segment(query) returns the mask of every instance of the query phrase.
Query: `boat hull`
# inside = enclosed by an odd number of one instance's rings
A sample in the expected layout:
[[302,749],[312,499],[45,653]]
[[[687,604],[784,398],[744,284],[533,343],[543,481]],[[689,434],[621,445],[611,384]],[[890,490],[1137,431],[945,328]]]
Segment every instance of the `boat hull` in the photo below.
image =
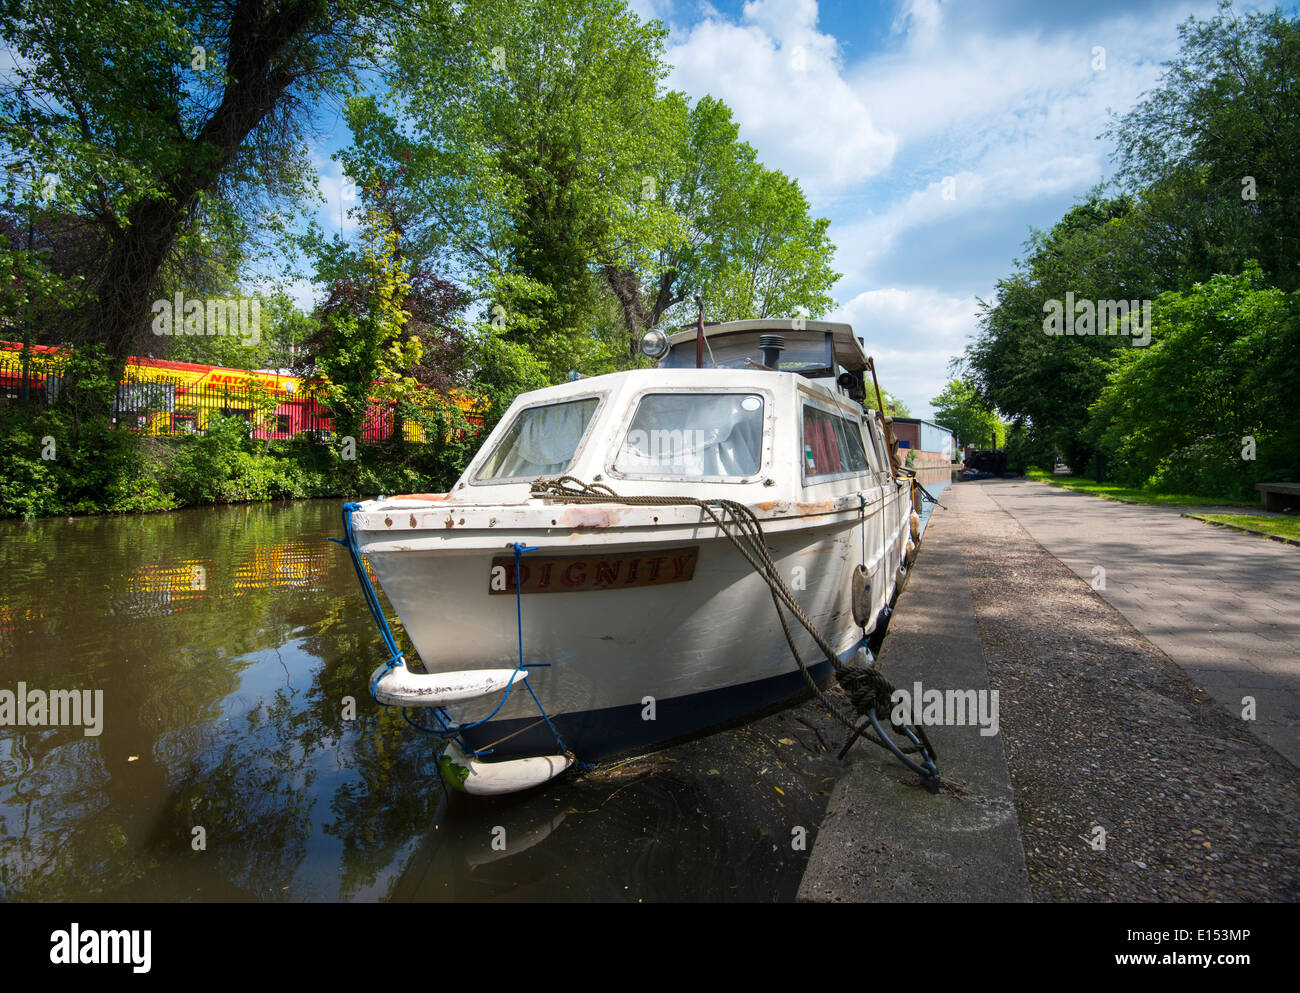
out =
[[[598,534],[539,530],[471,537],[462,531],[453,541],[425,532],[390,540],[388,535],[358,531],[358,543],[402,621],[428,672],[510,668],[522,662],[529,671],[528,683],[566,747],[584,762],[647,750],[737,724],[808,695],[808,684],[794,663],[766,582],[722,533],[699,519],[692,527],[604,529]],[[768,523],[765,538],[780,572],[810,620],[827,635],[840,658],[850,658],[875,626],[879,611],[889,602],[906,543],[909,510],[906,494],[880,494],[863,508]],[[521,560],[560,556],[666,556],[665,572],[683,548],[695,549],[690,581],[514,596],[490,592],[493,563],[511,554],[507,536],[532,549]],[[556,739],[527,688],[517,683],[503,704],[500,693],[446,708],[457,724],[482,723],[463,734],[466,745],[503,759],[555,753]],[[871,584],[871,620],[863,627],[853,621],[851,577],[866,547]],[[795,645],[817,680],[829,679],[832,669],[807,631],[786,611]]]

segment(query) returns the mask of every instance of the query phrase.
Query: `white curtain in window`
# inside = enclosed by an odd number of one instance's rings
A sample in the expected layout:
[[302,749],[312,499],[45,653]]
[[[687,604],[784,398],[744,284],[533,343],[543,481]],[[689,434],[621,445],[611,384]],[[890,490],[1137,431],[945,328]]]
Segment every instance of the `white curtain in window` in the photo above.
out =
[[489,463],[488,471],[480,479],[526,477],[561,473],[573,458],[596,404],[596,399],[533,408],[521,412],[517,422],[503,441],[500,452]]
[[619,471],[635,474],[672,475],[689,477],[751,475],[758,471],[761,461],[762,427],[762,400],[757,396],[738,394],[651,394],[642,399],[615,465]]

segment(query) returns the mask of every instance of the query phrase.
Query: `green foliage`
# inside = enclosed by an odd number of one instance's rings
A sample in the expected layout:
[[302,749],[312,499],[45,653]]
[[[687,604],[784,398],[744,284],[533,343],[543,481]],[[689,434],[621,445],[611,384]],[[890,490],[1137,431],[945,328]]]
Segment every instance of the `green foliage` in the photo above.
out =
[[0,413],[0,446],[9,456],[0,462],[0,516],[36,517],[49,515],[161,509],[171,505],[168,496],[143,468],[142,455],[135,438],[125,431],[115,429],[103,415],[82,417],[65,409],[5,407]]
[[1151,297],[1150,275],[1128,249],[1128,228],[1134,207],[1127,197],[1108,199],[1097,194],[1074,208],[1048,233],[1035,232],[1030,242],[1031,252],[1011,277],[998,281],[996,302],[983,305],[978,334],[965,355],[969,384],[996,410],[1029,426],[1042,443],[1062,452],[1071,466],[1089,464],[1094,444],[1088,432],[1088,411],[1105,382],[1110,354],[1129,345],[1130,339],[1121,335],[1051,336],[1044,332],[1044,317],[1049,301],[1066,301],[1068,293],[1081,300],[1140,299]]
[[0,444],[10,456],[0,463],[0,517],[145,512],[211,504],[314,497],[367,496],[383,493],[447,490],[459,475],[481,436],[459,411],[449,405],[441,414],[431,416],[422,408],[410,408],[410,420],[425,419],[431,443],[405,446],[359,444],[355,461],[343,463],[336,451],[305,439],[265,443],[248,438],[248,423],[239,418],[213,418],[206,435],[142,439],[103,420],[87,420],[74,428],[70,416],[60,410],[0,407]]
[[[1092,413],[1097,442],[1109,453],[1108,470],[1119,482],[1173,492],[1248,496],[1257,481],[1300,478],[1300,425],[1295,416],[1295,398],[1300,392],[1300,291],[1287,294],[1266,285],[1260,266],[1250,261],[1241,275],[1219,275],[1185,293],[1166,293],[1156,300],[1154,338],[1149,348],[1128,350],[1117,357]],[[1255,457],[1243,459],[1243,448]],[[1245,440],[1253,438],[1253,453]]]
[[937,397],[932,398],[930,402],[935,411],[935,421],[949,428],[955,433],[959,445],[986,448],[992,440],[995,448],[1001,448],[1005,444],[1007,436],[1005,425],[989,407],[972,384],[961,379],[952,379]]
[[1010,428],[1005,430],[1005,438],[1000,444],[1005,448],[1008,469],[1021,475],[1034,468],[1051,472],[1055,464],[1055,450],[1050,444],[1034,434],[1030,428],[1023,424],[1013,424]]
[[663,106],[670,117],[686,114],[686,121],[667,132],[674,155],[657,198],[676,224],[665,229],[671,237],[661,243],[638,246],[619,245],[614,259],[605,259],[606,278],[621,300],[633,288],[642,330],[663,320],[671,324],[686,323],[696,315],[688,294],[698,288],[704,295],[707,319],[721,321],[767,317],[821,317],[835,305],[829,291],[840,275],[830,268],[834,250],[827,233],[829,220],[811,218],[809,204],[796,181],[759,163],[754,148],[739,139],[739,128],[726,104],[707,95],[688,110],[681,94],[667,94]]
[[[173,360],[248,370],[272,368],[287,369],[292,365],[295,354],[318,328],[318,322],[310,316],[301,312],[286,294],[277,293],[260,299],[260,327],[257,344],[246,345],[243,337],[234,335],[176,335],[155,338],[150,344],[156,346],[145,353]],[[236,286],[227,285],[215,289],[208,297],[226,299],[244,297],[243,292]]]
[[[367,97],[352,101],[346,110],[356,143],[341,156],[349,173],[397,185],[408,210],[406,244],[413,257],[446,257],[468,274],[486,301],[537,322],[537,330],[551,337],[542,346],[554,352],[557,336],[589,331],[588,315],[598,289],[590,270],[593,248],[614,239],[646,240],[663,223],[658,210],[641,200],[642,176],[657,176],[667,152],[660,147],[655,94],[668,69],[662,59],[664,28],[640,23],[620,0],[537,0],[523,4],[494,0],[464,5],[428,0],[415,6],[393,37],[386,102]],[[501,282],[518,276],[546,289],[544,293],[524,294]],[[522,340],[529,332],[511,325]],[[567,363],[549,357],[552,367]]]
[[1145,200],[1149,209],[1147,244],[1165,243],[1184,279],[1164,284],[1165,289],[1183,289],[1218,272],[1237,272],[1248,257],[1258,260],[1268,282],[1288,290],[1300,288],[1300,91],[1296,81],[1300,58],[1300,20],[1278,9],[1238,14],[1225,1],[1216,17],[1202,22],[1192,17],[1180,27],[1181,49],[1168,65],[1160,86],[1114,124],[1107,134],[1116,140],[1122,180]]
[[[0,4],[0,34],[10,54],[9,81],[0,93],[0,140],[7,154],[54,178],[47,209],[78,242],[63,261],[82,279],[83,296],[69,313],[64,339],[102,342],[119,366],[139,343],[151,299],[165,282],[198,288],[239,261],[262,234],[277,235],[288,221],[274,207],[309,203],[316,177],[304,149],[316,100],[339,94],[356,80],[355,68],[375,45],[375,15],[387,16],[386,8],[359,0],[313,3],[250,0],[236,4],[191,4],[158,0],[4,0]],[[67,395],[79,391],[79,383],[70,375]]]
[[391,217],[373,204],[366,208],[359,253],[337,247],[322,257],[324,274],[334,283],[331,298],[320,310],[321,328],[311,343],[312,377],[320,384],[322,400],[333,416],[337,435],[359,437],[365,413],[372,400],[392,403],[408,399],[418,386],[410,371],[420,362],[423,345],[419,338],[402,334],[410,315],[402,308],[411,284],[407,263],[400,253]]
[[[888,390],[881,388],[880,393],[880,398],[884,405],[883,413],[887,416],[910,417],[911,413],[906,405],[895,397]],[[869,377],[866,383],[866,392],[865,405],[870,409],[881,409],[877,401],[875,389]]]
[[1156,492],[1151,490],[1120,486],[1114,483],[1098,483],[1094,480],[1081,476],[1058,476],[1047,470],[1030,468],[1025,472],[1028,479],[1102,498],[1122,502],[1163,506],[1197,506],[1212,502],[1218,504],[1257,506],[1259,500],[1244,500],[1216,495],[1209,500],[1203,495]]
[[41,458],[45,446],[43,439],[51,437],[50,431],[56,427],[47,413],[30,419],[14,408],[2,407],[0,411],[0,446],[6,455],[0,462],[0,516],[37,517],[60,513],[64,505],[60,493],[66,475],[57,461]]
[[417,259],[436,258],[465,275],[483,305],[483,317],[532,348],[554,383],[573,370],[596,373],[630,365],[643,330],[683,316],[690,293],[703,289],[710,319],[774,316],[821,316],[833,306],[828,220],[811,218],[807,201],[795,180],[760,165],[722,103],[705,97],[692,109],[683,94],[663,92],[665,30],[659,22],[641,23],[621,0],[493,0],[465,5],[425,0],[394,36],[386,96],[356,98],[346,108],[355,143],[340,156],[349,174],[378,177],[400,201],[406,249]]
[[1300,519],[1292,517],[1233,514],[1229,515],[1211,514],[1195,515],[1196,519],[1223,524],[1286,539],[1293,543],[1300,543]]
[[552,370],[538,358],[530,347],[509,337],[502,329],[489,324],[479,326],[477,335],[471,339],[472,363],[477,371],[474,382],[475,391],[482,395],[488,405],[486,423],[489,431],[495,425],[510,404],[520,393],[550,385],[552,376]]
[[[1022,425],[1045,447],[1056,448],[1077,471],[1089,466],[1100,447],[1109,473],[1127,484],[1206,494],[1246,493],[1253,480],[1297,474],[1294,426],[1278,414],[1300,385],[1288,355],[1296,346],[1287,304],[1265,286],[1294,291],[1300,282],[1300,20],[1275,11],[1237,16],[1226,3],[1211,21],[1188,20],[1180,29],[1183,44],[1157,89],[1113,125],[1124,194],[1108,199],[1096,191],[1045,234],[1035,233],[1016,272],[998,283],[996,301],[984,306],[979,334],[965,355],[972,383],[990,404]],[[1071,291],[1077,300],[1155,300],[1157,340],[1144,351],[1124,336],[1048,336],[1043,333],[1044,304]],[[1257,461],[1240,458],[1246,435],[1256,438]]]

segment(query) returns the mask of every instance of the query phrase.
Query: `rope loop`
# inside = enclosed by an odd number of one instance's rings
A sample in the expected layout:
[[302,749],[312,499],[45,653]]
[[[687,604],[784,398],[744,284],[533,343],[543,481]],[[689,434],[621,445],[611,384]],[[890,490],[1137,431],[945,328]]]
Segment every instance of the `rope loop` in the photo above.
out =
[[[842,758],[859,736],[900,756],[902,752],[924,752],[929,767],[935,767],[931,758],[935,753],[922,728],[916,734],[905,724],[894,728],[912,739],[912,744],[901,748],[881,733],[868,730],[875,720],[858,722],[844,714],[817,685],[798,650],[785,615],[787,609],[811,637],[835,671],[837,679],[847,690],[857,715],[869,716],[875,708],[890,714],[893,687],[878,671],[841,663],[833,646],[807,615],[783,579],[766,543],[761,523],[750,507],[730,500],[656,496],[620,496],[604,484],[588,483],[568,475],[552,479],[538,478],[529,490],[532,497],[578,503],[604,502],[638,506],[697,506],[706,514],[767,583],[790,651],[811,692],[851,734],[840,753]],[[865,518],[865,499],[860,495],[860,517]],[[919,768],[908,760],[909,768]],[[863,534],[865,560],[865,526]]]

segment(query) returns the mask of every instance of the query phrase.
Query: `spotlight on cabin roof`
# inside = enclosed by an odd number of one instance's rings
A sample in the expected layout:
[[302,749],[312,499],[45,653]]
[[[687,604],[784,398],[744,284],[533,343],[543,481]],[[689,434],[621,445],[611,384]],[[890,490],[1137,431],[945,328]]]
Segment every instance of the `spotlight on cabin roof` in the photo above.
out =
[[670,346],[668,336],[662,331],[658,329],[651,329],[645,333],[641,340],[640,348],[642,354],[653,360],[657,360],[663,357],[668,351]]

